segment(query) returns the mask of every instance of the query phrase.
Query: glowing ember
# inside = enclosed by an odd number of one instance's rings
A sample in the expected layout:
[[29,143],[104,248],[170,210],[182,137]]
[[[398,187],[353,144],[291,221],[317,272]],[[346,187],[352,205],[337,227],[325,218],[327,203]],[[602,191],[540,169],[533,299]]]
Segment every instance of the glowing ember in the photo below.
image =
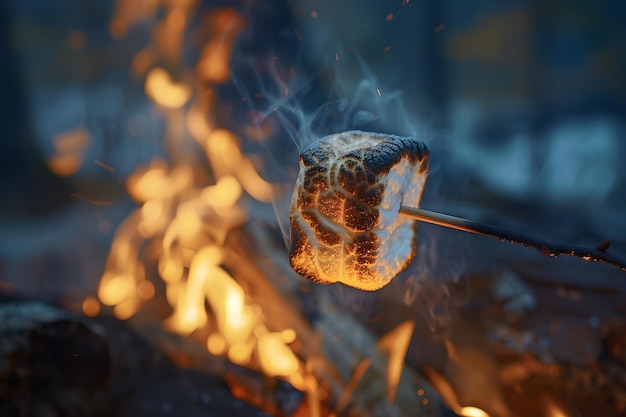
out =
[[300,157],[300,170],[291,204],[291,265],[300,274],[318,283],[340,282],[364,290],[376,290],[386,285],[411,262],[416,253],[415,236],[417,223],[397,215],[401,204],[418,206],[427,175],[428,152],[423,142],[416,139],[353,131],[325,137],[304,151]]
[[50,157],[47,162],[51,171],[57,175],[62,176],[69,176],[75,173],[82,166],[84,154],[91,140],[91,136],[87,130],[83,128],[80,128],[63,133],[53,138],[53,145],[56,153]]
[[82,304],[82,313],[89,317],[93,317],[97,316],[100,312],[100,304],[96,298],[90,296],[85,299]]
[[488,413],[477,407],[471,406],[461,406],[457,396],[449,382],[440,374],[432,368],[428,367],[425,370],[425,374],[451,409],[458,415],[464,417],[490,417]]
[[557,403],[554,399],[551,398],[546,396],[545,398],[547,415],[550,417],[569,417],[569,414],[564,411]]
[[481,409],[476,407],[470,406],[466,406],[468,407],[462,407],[458,410],[458,414],[461,416],[468,417],[489,417],[489,415]]

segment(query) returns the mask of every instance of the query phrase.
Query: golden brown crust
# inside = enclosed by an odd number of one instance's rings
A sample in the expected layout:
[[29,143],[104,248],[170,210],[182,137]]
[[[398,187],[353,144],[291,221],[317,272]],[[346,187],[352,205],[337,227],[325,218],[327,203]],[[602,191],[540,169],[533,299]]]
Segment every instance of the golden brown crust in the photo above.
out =
[[[386,196],[388,201],[401,199],[404,192],[400,188],[397,178],[420,174],[424,177],[417,184],[423,186],[428,166],[428,152],[423,142],[414,138],[351,131],[326,137],[304,151],[300,157],[300,172],[291,206],[291,240],[290,261],[296,272],[316,282],[326,283],[339,281],[366,290],[375,290],[384,285],[409,264],[415,254],[414,239],[404,245],[410,245],[400,259],[394,259],[387,268],[380,268],[380,253],[389,253],[382,245],[392,245],[396,243],[383,241],[380,236],[396,236],[393,231],[399,227],[408,228],[414,237],[417,226],[416,222],[400,223],[382,219],[383,213],[381,206]],[[393,176],[396,182],[388,185],[387,176]],[[397,193],[399,197],[388,198],[390,193]],[[421,189],[413,193],[421,198]],[[397,209],[392,215],[397,217]]]

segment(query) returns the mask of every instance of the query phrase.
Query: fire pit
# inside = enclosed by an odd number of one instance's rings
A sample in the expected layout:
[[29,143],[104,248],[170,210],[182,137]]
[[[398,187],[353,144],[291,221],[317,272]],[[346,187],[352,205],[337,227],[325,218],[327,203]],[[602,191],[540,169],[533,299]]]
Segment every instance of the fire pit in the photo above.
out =
[[[592,245],[611,238],[610,253],[605,245],[594,249],[600,256],[625,253],[619,221],[613,230],[587,212],[569,212],[554,202],[529,202],[501,184],[520,184],[513,171],[522,156],[514,156],[491,184],[477,173],[495,169],[486,152],[472,151],[456,131],[452,140],[425,135],[413,106],[424,108],[438,103],[412,102],[375,77],[386,60],[399,64],[394,52],[409,47],[392,36],[409,16],[418,16],[415,2],[403,1],[381,14],[378,6],[351,5],[358,18],[340,26],[329,2],[216,6],[192,1],[118,2],[85,12],[95,21],[106,20],[106,43],[86,27],[68,29],[62,46],[83,85],[111,73],[121,73],[124,87],[115,83],[86,98],[85,121],[74,125],[59,115],[73,114],[75,95],[45,92],[58,80],[33,69],[33,131],[44,138],[39,163],[63,198],[44,206],[44,217],[4,216],[0,252],[0,414],[11,416],[252,415],[295,416],[618,416],[626,414],[626,275],[618,269],[579,260],[548,257],[510,245],[423,224],[417,236],[396,184],[416,207],[421,198],[435,209],[499,223],[538,225],[527,232]],[[337,180],[355,202],[338,215],[331,185],[319,182],[320,169],[339,169],[320,156],[334,140],[349,148],[338,166],[354,168]],[[367,155],[350,154],[353,139],[377,147],[389,138],[423,137],[431,151],[430,158],[423,142],[413,139],[386,164],[365,165],[377,178],[355,168]],[[379,59],[364,47],[359,54],[335,46],[322,34],[345,30],[365,37],[353,40],[381,50]],[[605,182],[587,192],[612,205],[624,181],[604,174]],[[438,19],[421,39],[437,46],[449,25]],[[352,24],[372,19],[394,28],[364,33]],[[336,257],[352,244],[359,255],[349,264],[336,264]],[[349,235],[339,250],[330,232],[340,226]],[[37,16],[33,28],[49,20],[38,11],[15,9],[11,13]],[[449,53],[462,56],[462,40],[450,34]],[[599,128],[607,155],[615,153],[610,133]],[[462,161],[469,156],[486,161],[481,171]],[[351,175],[372,186],[366,190],[350,186]],[[435,6],[423,6],[427,16],[441,17]],[[298,154],[307,170],[298,180]],[[324,50],[320,63],[307,58]],[[27,18],[15,20],[24,34]],[[560,149],[556,139],[545,150]],[[429,184],[424,184],[430,160]],[[423,74],[405,84],[406,90]],[[387,246],[371,246],[378,239]]]

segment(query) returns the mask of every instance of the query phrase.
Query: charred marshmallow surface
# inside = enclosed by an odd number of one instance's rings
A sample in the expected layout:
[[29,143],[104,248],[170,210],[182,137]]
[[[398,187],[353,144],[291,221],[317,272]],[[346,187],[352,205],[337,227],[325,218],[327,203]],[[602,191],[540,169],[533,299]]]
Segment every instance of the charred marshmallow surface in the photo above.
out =
[[290,214],[291,247],[290,261],[295,272],[318,283],[340,282],[362,290],[376,291],[387,284],[411,262],[416,252],[415,238],[417,222],[398,214],[401,205],[418,207],[427,176],[428,164],[428,151],[423,141],[410,137],[402,137],[357,131],[350,131],[324,137],[300,154],[300,170],[291,203]]

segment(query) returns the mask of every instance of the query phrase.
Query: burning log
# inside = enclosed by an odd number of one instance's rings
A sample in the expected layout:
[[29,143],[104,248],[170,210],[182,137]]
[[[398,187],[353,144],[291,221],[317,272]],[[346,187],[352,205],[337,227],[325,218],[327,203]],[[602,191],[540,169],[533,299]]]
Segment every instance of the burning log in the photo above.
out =
[[252,227],[234,235],[230,246],[240,249],[228,252],[227,257],[237,261],[229,262],[236,268],[235,272],[254,299],[258,301],[269,320],[277,328],[293,328],[298,335],[298,341],[293,347],[317,382],[314,390],[309,390],[309,407],[330,407],[332,415],[363,416],[412,415],[435,416],[441,415],[441,398],[429,382],[414,369],[404,365],[409,342],[413,335],[413,323],[409,321],[401,324],[379,339],[357,320],[337,307],[328,297],[317,294],[314,312],[316,319],[312,325],[302,319],[301,306],[294,305],[297,289],[278,284],[279,276],[290,273],[290,268],[282,257],[282,247],[276,248],[266,244],[253,260],[243,254],[252,253],[252,247],[259,247],[259,242],[272,241],[266,229]]
[[[350,380],[345,389],[345,396],[341,396],[335,407],[335,411],[341,416],[348,399],[352,406],[348,415],[373,416],[386,416],[390,415],[407,416],[417,415],[431,417],[440,415],[440,397],[427,380],[411,368],[402,366],[408,343],[413,331],[413,322],[405,322],[378,341],[354,319],[336,310],[326,299],[321,304],[322,317],[316,328],[326,336],[322,339],[324,350],[332,363],[339,364],[339,370],[343,377]],[[387,349],[391,345],[400,350]],[[393,356],[398,357],[401,361],[395,361]],[[390,376],[394,379],[390,387]],[[336,342],[340,337],[342,342]]]
[[305,150],[300,157],[300,171],[292,199],[290,213],[291,240],[290,261],[295,271],[314,282],[323,283],[339,282],[363,290],[374,291],[383,287],[409,265],[416,253],[415,237],[417,226],[415,220],[491,237],[537,249],[549,257],[563,254],[606,263],[626,271],[626,261],[608,252],[608,240],[593,248],[548,241],[473,221],[417,208],[426,182],[428,166],[428,150],[423,142],[415,138],[354,131],[326,136]]

